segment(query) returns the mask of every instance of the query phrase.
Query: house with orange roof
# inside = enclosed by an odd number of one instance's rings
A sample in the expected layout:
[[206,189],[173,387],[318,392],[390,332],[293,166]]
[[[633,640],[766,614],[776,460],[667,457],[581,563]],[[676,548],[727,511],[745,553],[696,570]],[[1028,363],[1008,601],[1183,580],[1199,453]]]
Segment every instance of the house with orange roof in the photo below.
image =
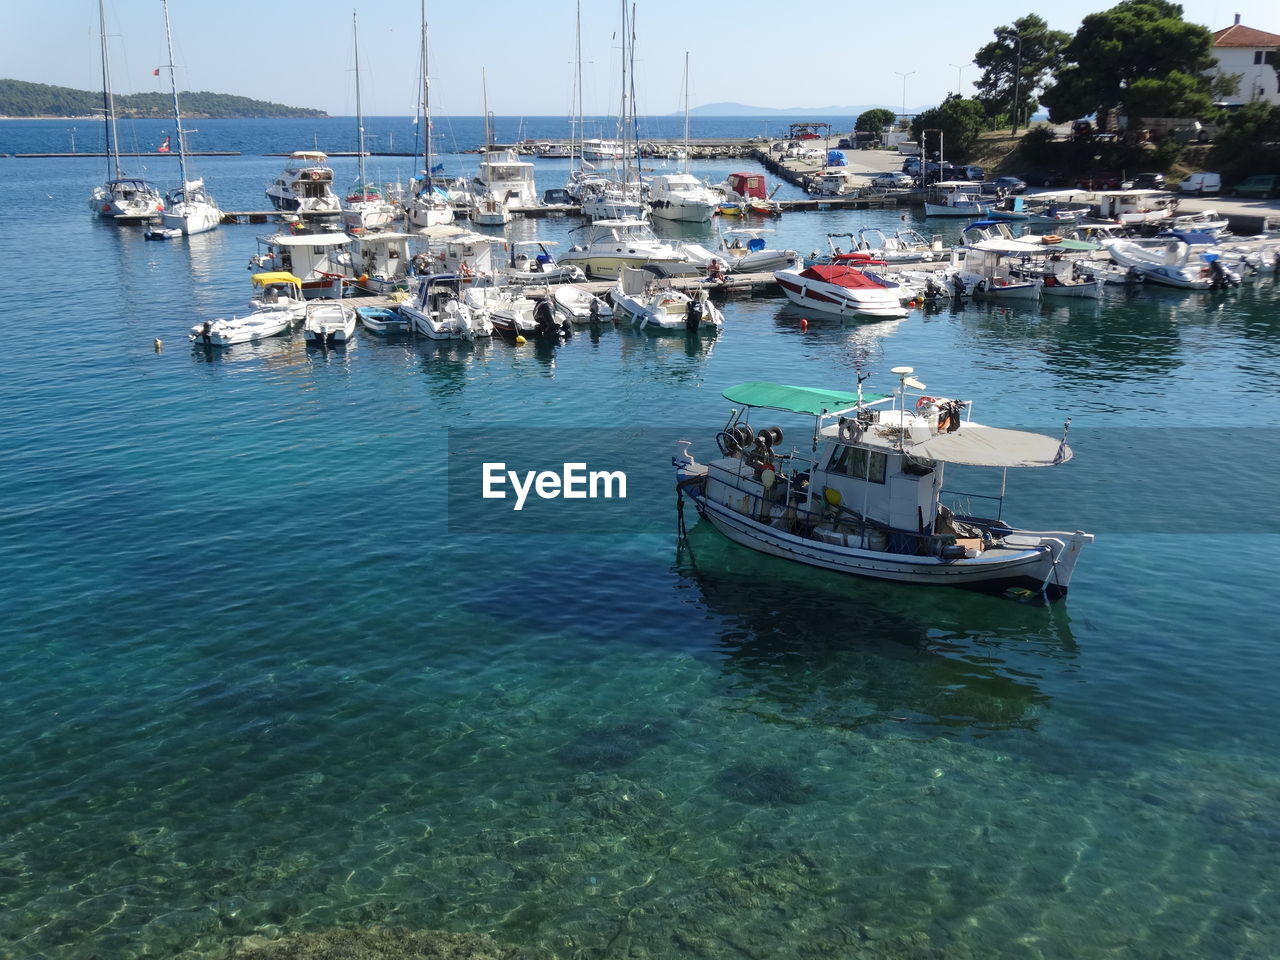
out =
[[1276,68],[1280,63],[1280,35],[1249,27],[1240,23],[1240,15],[1236,13],[1234,25],[1215,32],[1213,52],[1218,62],[1216,70],[1226,75],[1238,75],[1242,78],[1236,95],[1227,98],[1227,103],[1243,103],[1261,101],[1280,106],[1280,72]]

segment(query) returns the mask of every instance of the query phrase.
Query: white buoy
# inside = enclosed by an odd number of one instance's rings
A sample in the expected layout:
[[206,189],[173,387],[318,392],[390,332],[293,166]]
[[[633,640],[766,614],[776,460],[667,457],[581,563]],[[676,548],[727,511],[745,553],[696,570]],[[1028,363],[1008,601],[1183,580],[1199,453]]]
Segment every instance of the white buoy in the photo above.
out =
[[154,349],[156,353],[162,352],[163,348],[163,341],[159,338],[154,338],[153,345]]

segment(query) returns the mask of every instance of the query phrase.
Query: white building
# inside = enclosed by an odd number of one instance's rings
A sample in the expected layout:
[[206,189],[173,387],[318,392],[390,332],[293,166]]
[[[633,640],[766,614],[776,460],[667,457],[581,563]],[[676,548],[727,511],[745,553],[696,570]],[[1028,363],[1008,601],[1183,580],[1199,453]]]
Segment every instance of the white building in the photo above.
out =
[[1280,104],[1280,75],[1273,64],[1280,63],[1280,35],[1267,32],[1242,25],[1237,13],[1234,25],[1215,32],[1213,52],[1218,62],[1216,71],[1229,75],[1241,75],[1238,92],[1225,100],[1229,103],[1246,103],[1260,100],[1275,105]]

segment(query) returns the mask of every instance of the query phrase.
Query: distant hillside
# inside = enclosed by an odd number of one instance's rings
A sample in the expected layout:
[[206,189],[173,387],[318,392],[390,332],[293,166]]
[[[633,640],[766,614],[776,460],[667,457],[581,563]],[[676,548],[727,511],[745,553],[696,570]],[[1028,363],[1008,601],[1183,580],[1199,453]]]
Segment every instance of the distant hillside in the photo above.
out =
[[[102,93],[9,79],[0,79],[0,116],[17,117],[75,117],[102,114]],[[181,92],[183,115],[193,118],[247,118],[324,117],[326,113],[317,109],[291,107],[238,96],[205,92]],[[117,116],[133,118],[166,118],[172,115],[172,95],[159,93],[115,94],[114,99]]]
[[754,106],[733,102],[721,102],[702,105],[690,109],[690,115],[709,116],[786,116],[799,120],[823,117],[856,117],[867,110],[875,108],[885,108],[897,112],[898,108],[881,104],[811,107],[796,107],[783,109]]

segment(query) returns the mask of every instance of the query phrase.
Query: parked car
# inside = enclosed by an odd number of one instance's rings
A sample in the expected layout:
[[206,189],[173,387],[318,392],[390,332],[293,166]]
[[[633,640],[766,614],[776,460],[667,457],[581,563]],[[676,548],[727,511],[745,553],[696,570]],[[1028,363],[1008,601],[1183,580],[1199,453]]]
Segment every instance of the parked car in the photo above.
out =
[[1068,185],[1067,179],[1060,171],[1052,170],[1033,170],[1023,173],[1022,178],[1028,185],[1042,187],[1060,187]]
[[854,143],[847,137],[840,139],[837,144],[837,149],[854,149]]
[[1021,194],[1025,192],[1027,188],[1027,183],[1015,176],[1003,176],[995,178],[992,182],[999,189],[1005,192],[1015,194]]
[[1131,181],[1132,189],[1164,189],[1166,185],[1166,178],[1162,173],[1154,172],[1140,173],[1134,176]]
[[1219,173],[1213,172],[1197,172],[1191,174],[1178,185],[1180,193],[1209,194],[1217,194],[1221,189],[1221,177]]
[[1280,175],[1253,175],[1238,183],[1232,192],[1237,196],[1244,197],[1256,197],[1262,199],[1268,199],[1280,194]]
[[985,171],[981,166],[973,165],[966,165],[964,168],[967,180],[982,182],[985,178]]
[[908,187],[912,185],[913,181],[913,177],[905,173],[899,172],[886,172],[874,176],[871,180],[872,186],[887,187]]
[[920,158],[917,156],[908,156],[904,161],[902,167],[902,172],[914,175],[919,173],[920,163]]

